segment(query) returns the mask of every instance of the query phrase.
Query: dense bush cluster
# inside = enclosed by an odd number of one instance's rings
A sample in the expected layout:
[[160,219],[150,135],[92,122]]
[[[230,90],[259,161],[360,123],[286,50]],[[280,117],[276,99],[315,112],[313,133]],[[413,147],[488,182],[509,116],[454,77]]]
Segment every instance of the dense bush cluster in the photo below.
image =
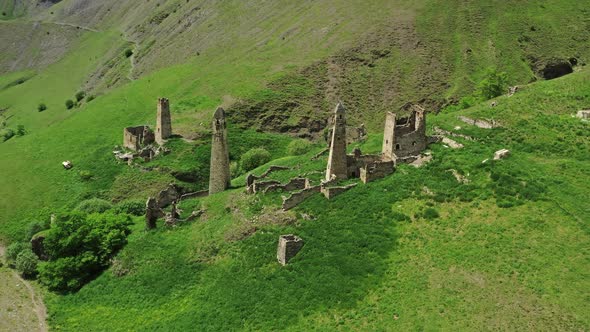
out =
[[313,144],[309,141],[304,139],[297,139],[299,140],[294,140],[290,143],[289,144],[287,148],[287,151],[289,155],[294,156],[302,155],[306,153],[311,149],[312,145]]
[[77,210],[88,214],[95,213],[102,213],[112,208],[113,206],[111,203],[105,200],[97,198],[94,198],[83,201],[78,205]]
[[87,215],[83,213],[76,212],[61,216],[58,219],[46,233],[44,243],[44,252],[50,257],[48,261],[40,263],[38,269],[40,281],[51,289],[59,291],[70,291],[77,290],[108,266],[110,260],[116,252],[126,244],[126,239],[130,231],[129,227],[131,221],[129,216],[112,213],[96,214]]
[[249,171],[264,164],[269,162],[271,159],[271,155],[266,149],[262,148],[255,148],[248,151],[242,155],[241,160],[241,167],[243,171]]

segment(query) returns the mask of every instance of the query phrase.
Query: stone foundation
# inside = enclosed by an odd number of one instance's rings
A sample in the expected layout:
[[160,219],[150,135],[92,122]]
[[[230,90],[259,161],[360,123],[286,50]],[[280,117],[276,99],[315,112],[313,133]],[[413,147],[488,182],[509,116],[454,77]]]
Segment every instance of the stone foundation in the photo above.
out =
[[301,238],[292,234],[282,235],[279,238],[277,252],[277,259],[280,264],[284,266],[301,250],[304,244]]

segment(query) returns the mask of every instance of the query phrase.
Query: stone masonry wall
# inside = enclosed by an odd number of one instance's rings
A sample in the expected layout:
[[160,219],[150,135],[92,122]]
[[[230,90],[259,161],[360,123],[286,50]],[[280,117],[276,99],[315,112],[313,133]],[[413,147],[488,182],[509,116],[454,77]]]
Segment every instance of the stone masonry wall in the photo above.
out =
[[282,207],[284,211],[290,210],[298,205],[306,199],[311,196],[321,191],[321,186],[317,185],[319,186],[310,187],[294,193],[288,197],[283,197]]
[[156,126],[155,139],[158,144],[163,145],[165,140],[172,135],[171,116],[169,106],[169,100],[165,98],[158,98],[157,109],[157,121]]
[[227,130],[226,126],[225,113],[222,108],[218,108],[215,113],[212,123],[212,138],[211,159],[210,170],[209,193],[212,194],[223,191],[230,186],[229,151],[227,140]]
[[382,162],[376,162],[368,164],[364,167],[360,169],[360,178],[363,183],[367,183],[384,177],[391,174],[395,171],[395,165],[394,161],[384,161]]

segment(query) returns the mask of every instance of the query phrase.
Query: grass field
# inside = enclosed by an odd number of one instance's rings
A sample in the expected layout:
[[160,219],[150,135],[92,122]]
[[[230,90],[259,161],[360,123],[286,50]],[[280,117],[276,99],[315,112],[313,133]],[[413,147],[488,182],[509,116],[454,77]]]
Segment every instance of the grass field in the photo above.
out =
[[[76,294],[54,297],[49,303],[52,326],[58,330],[76,330],[83,327],[93,330],[162,329],[235,330],[315,329],[326,330],[514,330],[585,330],[590,322],[585,310],[587,300],[581,289],[587,289],[588,203],[581,199],[588,190],[588,181],[572,181],[590,178],[587,170],[589,142],[584,137],[589,125],[570,115],[589,101],[590,76],[586,70],[563,79],[531,85],[513,97],[500,97],[496,108],[490,108],[488,102],[458,113],[428,117],[428,123],[450,129],[457,125],[479,141],[462,141],[466,148],[454,151],[437,144],[430,147],[435,159],[421,169],[403,166],[388,178],[355,188],[330,201],[315,195],[291,213],[276,214],[281,194],[246,196],[241,188],[199,200],[182,203],[185,215],[195,208],[207,209],[202,220],[172,229],[160,227],[156,232],[143,232],[143,220],[138,220],[128,246],[116,258],[130,273],[117,278],[108,271]],[[306,241],[303,251],[286,267],[280,267],[274,259],[278,234],[296,233]],[[270,163],[301,167],[273,174],[280,181],[300,173],[323,169],[326,160],[307,162],[317,149],[305,156],[283,158]],[[456,116],[493,117],[503,123],[503,128],[488,130],[473,128],[457,121]],[[508,160],[482,162],[502,147],[513,151]],[[379,136],[373,136],[364,146],[366,151],[378,150]],[[449,170],[455,169],[471,182],[460,185]],[[548,143],[545,149],[537,134],[542,132]],[[532,116],[542,117],[545,121],[524,121]],[[435,209],[438,218],[425,213]],[[302,219],[302,213],[311,216],[312,220]],[[239,185],[244,178],[237,178],[233,185]]]
[[[588,4],[584,1],[503,2],[363,1],[287,2],[235,1],[85,2],[65,0],[47,10],[12,15],[0,24],[0,37],[6,46],[24,39],[38,20],[40,28],[26,48],[38,56],[58,45],[42,34],[64,28],[63,36],[72,33],[63,55],[40,65],[32,59],[19,71],[4,70],[0,81],[0,129],[24,127],[27,133],[0,144],[0,239],[22,241],[29,223],[51,210],[75,208],[82,200],[97,197],[116,202],[128,199],[146,199],[174,181],[191,190],[203,190],[208,182],[209,126],[213,109],[222,104],[230,113],[230,158],[234,161],[251,148],[263,147],[270,151],[273,161],[253,172],[262,173],[269,164],[293,166],[270,177],[282,181],[305,173],[318,182],[327,160],[309,161],[324,145],[318,141],[306,156],[287,156],[286,147],[295,135],[318,137],[337,99],[345,102],[351,125],[366,124],[371,136],[360,145],[364,152],[379,152],[384,114],[408,102],[423,103],[433,112],[472,93],[489,67],[507,72],[508,83],[522,85],[539,80],[535,72],[550,58],[578,59],[574,75],[524,86],[512,97],[503,96],[463,110],[451,108],[427,117],[429,132],[433,125],[477,138],[458,150],[432,145],[433,161],[420,169],[402,165],[391,177],[352,189],[330,202],[317,195],[292,212],[278,212],[282,193],[246,197],[243,187],[245,173],[232,180],[234,188],[218,195],[181,203],[185,215],[201,207],[207,211],[200,221],[145,233],[142,218],[136,218],[128,244],[115,259],[117,268],[130,271],[119,278],[108,270],[75,294],[48,294],[49,326],[57,331],[182,330],[499,330],[589,330],[588,298],[582,290],[590,288],[588,259],[589,127],[572,114],[590,107],[590,72],[582,65],[590,59]],[[144,165],[160,169],[148,173],[116,162],[112,155],[126,125],[155,124],[156,99],[162,95],[171,99],[174,132],[191,140],[176,138],[167,143],[173,152]],[[278,235],[293,232],[305,239],[305,249],[285,268],[274,261]],[[472,127],[458,120],[457,115],[498,120],[503,127],[489,130]],[[67,111],[64,103],[82,89],[97,98]],[[481,162],[503,147],[513,151],[508,160]],[[1,52],[0,64],[14,62],[13,53]],[[183,183],[174,174],[189,174],[196,180]],[[132,62],[122,53],[129,47],[136,51]],[[469,183],[457,183],[452,170],[467,178]],[[0,1],[0,10],[11,10],[12,1]],[[75,167],[67,172],[60,164],[70,159]],[[38,104],[45,103],[48,109],[39,113]]]

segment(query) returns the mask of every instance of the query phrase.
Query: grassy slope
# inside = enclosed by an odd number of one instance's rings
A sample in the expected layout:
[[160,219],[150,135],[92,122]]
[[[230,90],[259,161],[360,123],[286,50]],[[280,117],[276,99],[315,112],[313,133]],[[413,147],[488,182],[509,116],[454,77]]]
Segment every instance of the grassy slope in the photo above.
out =
[[[82,327],[93,331],[138,329],[257,330],[392,330],[488,330],[499,329],[546,330],[584,330],[590,326],[586,310],[589,301],[580,290],[588,288],[588,224],[590,207],[583,197],[588,191],[588,124],[570,116],[589,101],[590,76],[588,70],[561,79],[533,84],[513,97],[500,97],[496,109],[485,103],[459,113],[428,117],[428,123],[450,129],[460,124],[464,133],[478,137],[479,141],[462,141],[466,148],[454,151],[439,144],[432,146],[434,161],[420,169],[402,166],[394,175],[367,185],[360,185],[330,202],[317,195],[297,208],[295,213],[276,213],[281,194],[245,196],[241,188],[200,200],[182,203],[186,214],[200,206],[208,211],[201,221],[172,229],[162,228],[146,234],[139,219],[129,244],[116,258],[131,273],[119,278],[107,272],[76,294],[50,298],[51,324],[57,330],[76,330]],[[288,267],[280,267],[274,259],[277,235],[292,232],[302,236],[306,242],[304,249]],[[275,173],[277,180],[325,167],[325,159],[310,163],[308,156],[283,158],[270,164],[299,165],[297,170]],[[456,115],[493,117],[503,122],[504,128],[484,131],[459,123]],[[508,159],[480,164],[499,148],[509,148],[513,154]],[[469,178],[469,184],[458,184],[448,170],[455,169]],[[441,217],[430,220],[421,217],[426,208],[436,209]],[[364,146],[367,151],[378,150],[380,137],[373,137]],[[257,233],[237,242],[237,238],[256,227]],[[314,220],[303,220],[302,212],[312,216]],[[426,186],[434,195],[424,192]]]

